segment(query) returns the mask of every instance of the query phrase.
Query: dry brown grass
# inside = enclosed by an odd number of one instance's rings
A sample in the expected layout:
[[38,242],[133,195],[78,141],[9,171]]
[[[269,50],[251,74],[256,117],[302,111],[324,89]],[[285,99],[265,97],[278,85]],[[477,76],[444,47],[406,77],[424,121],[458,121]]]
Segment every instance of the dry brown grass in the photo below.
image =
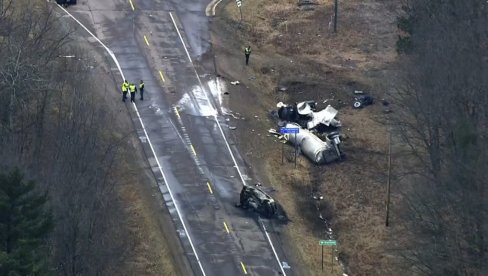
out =
[[[296,0],[274,1],[249,0],[242,2],[244,19],[240,28],[234,27],[231,45],[240,40],[242,45],[250,43],[254,49],[250,67],[225,73],[242,81],[254,91],[249,97],[261,96],[258,105],[242,105],[246,96],[239,95],[231,98],[231,108],[249,118],[256,114],[262,119],[278,100],[293,101],[313,99],[319,101],[333,97],[332,105],[340,109],[340,118],[345,126],[343,131],[349,139],[344,142],[345,151],[348,157],[345,162],[326,166],[316,167],[303,157],[299,159],[298,169],[294,169],[292,163],[281,164],[281,145],[264,135],[250,142],[243,138],[249,135],[245,130],[255,129],[262,133],[274,124],[270,121],[258,119],[238,123],[237,139],[243,152],[253,152],[246,157],[261,177],[278,191],[274,195],[285,208],[291,221],[286,230],[286,236],[302,273],[308,275],[331,275],[328,269],[325,274],[321,272],[318,240],[324,238],[324,223],[317,218],[320,212],[331,220],[334,232],[338,239],[340,256],[354,275],[393,275],[398,273],[387,249],[389,243],[394,240],[384,226],[384,206],[387,135],[386,129],[382,123],[381,107],[377,105],[361,110],[353,110],[350,106],[353,89],[365,90],[380,99],[386,92],[390,67],[396,60],[395,44],[396,36],[395,16],[401,1],[340,1],[338,34],[333,34],[329,26],[333,10],[333,1],[319,0],[313,11],[303,11],[297,8]],[[222,24],[237,26],[239,13],[234,1],[229,1],[221,10]],[[317,202],[311,199],[310,192],[312,188],[322,193],[325,197],[324,201]],[[278,93],[273,89],[279,85],[284,85],[290,88],[286,93]],[[255,81],[246,80],[246,76],[257,76]],[[326,266],[331,261],[326,250]],[[301,83],[295,86],[290,84],[297,81]],[[333,271],[338,273],[337,264]]]

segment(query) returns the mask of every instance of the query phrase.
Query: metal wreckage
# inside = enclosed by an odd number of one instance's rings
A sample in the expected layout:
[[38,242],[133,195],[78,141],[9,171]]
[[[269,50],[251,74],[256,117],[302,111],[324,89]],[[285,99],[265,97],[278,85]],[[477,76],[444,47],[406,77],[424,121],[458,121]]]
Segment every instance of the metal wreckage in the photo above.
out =
[[341,142],[339,130],[342,125],[340,121],[336,119],[338,111],[329,104],[324,110],[317,111],[317,103],[314,101],[306,101],[293,104],[285,104],[280,101],[277,105],[277,114],[280,121],[279,125],[286,128],[300,128],[297,134],[288,134],[282,135],[274,130],[270,130],[271,133],[278,134],[280,139],[284,139],[288,142],[299,148],[302,153],[316,164],[325,164],[340,160],[344,156],[340,146]]
[[240,202],[235,206],[245,209],[249,209],[254,211],[258,213],[267,218],[272,218],[276,214],[277,210],[277,205],[274,199],[272,198],[256,185],[255,187],[246,185],[242,188],[240,195]]
[[[344,155],[340,146],[341,142],[339,129],[342,126],[340,121],[336,119],[338,111],[329,105],[323,110],[317,111],[317,103],[314,101],[306,101],[288,105],[281,102],[276,105],[278,109],[275,113],[278,117],[280,121],[278,125],[288,129],[300,129],[296,134],[282,134],[271,128],[269,132],[290,143],[299,148],[301,152],[316,164],[325,164],[340,160]],[[245,209],[255,211],[264,217],[271,218],[275,216],[277,212],[277,204],[274,199],[265,192],[258,186],[251,186],[245,185],[242,189],[240,195],[240,202],[235,206]]]

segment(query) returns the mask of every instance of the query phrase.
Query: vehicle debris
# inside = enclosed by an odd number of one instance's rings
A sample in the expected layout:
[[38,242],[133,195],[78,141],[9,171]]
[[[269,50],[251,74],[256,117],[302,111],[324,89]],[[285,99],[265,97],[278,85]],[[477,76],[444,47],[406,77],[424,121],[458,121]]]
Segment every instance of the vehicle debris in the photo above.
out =
[[299,124],[302,128],[312,129],[316,127],[320,124],[327,126],[336,127],[336,128],[341,126],[341,122],[335,118],[338,112],[336,109],[329,105],[324,109],[316,113],[316,109],[317,103],[314,101],[305,101],[290,105],[280,102],[277,104],[278,110],[278,117],[282,120],[289,122],[294,122]]
[[239,85],[240,83],[240,82],[236,80],[236,81],[229,82],[233,85]]
[[246,185],[244,185],[241,191],[240,196],[240,203],[235,206],[245,209],[251,209],[257,212],[265,217],[269,218],[273,217],[276,213],[277,209],[276,203],[273,198],[272,198],[259,188]]
[[341,142],[339,132],[333,132],[326,135],[326,141],[322,140],[310,131],[302,128],[298,123],[287,123],[285,128],[300,128],[300,131],[296,134],[285,134],[284,136],[287,141],[300,148],[301,152],[315,163],[318,164],[330,163],[342,159],[343,154],[340,148],[340,144]]
[[60,5],[66,6],[71,5],[75,5],[77,4],[77,0],[56,0],[56,3]]
[[353,104],[353,107],[357,109],[361,108],[365,106],[371,105],[374,103],[374,99],[372,96],[366,95],[361,95],[363,96],[356,97]]

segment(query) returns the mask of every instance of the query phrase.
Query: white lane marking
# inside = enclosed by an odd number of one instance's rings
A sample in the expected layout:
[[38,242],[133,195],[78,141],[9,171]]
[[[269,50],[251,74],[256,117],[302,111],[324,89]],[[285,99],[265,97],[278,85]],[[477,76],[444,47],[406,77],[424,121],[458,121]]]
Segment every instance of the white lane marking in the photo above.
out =
[[184,49],[186,53],[188,58],[193,65],[193,63],[189,53],[187,49],[187,47],[178,28],[176,24],[175,20],[172,14],[172,12],[169,12],[170,16],[175,27],[181,41],[184,47]]
[[[190,244],[201,271],[204,276],[206,275],[201,262],[196,251],[184,221],[182,217],[177,203],[174,198],[173,194],[167,180],[166,176],[163,171],[160,163],[145,127],[145,126],[140,116],[139,112],[135,103],[132,104],[136,112],[138,118],[140,122],[148,143],[150,147],[156,161],[161,174],[162,174],[164,182],[166,183],[167,188],[176,210],[183,227],[186,235]],[[117,59],[111,50],[102,42],[79,21],[74,16],[61,6],[58,4],[56,5],[60,8],[91,35],[94,39],[102,45],[110,55],[116,64],[119,71],[123,79],[125,79],[124,75],[122,71],[119,63]]]
[[270,238],[267,230],[263,222],[261,222],[262,225],[266,236],[272,249],[276,259],[277,260],[283,275],[287,275],[286,274],[279,258],[276,251],[274,246]]
[[212,2],[207,5],[205,12],[206,12],[206,16],[215,16],[215,12],[216,6],[223,0],[212,0]]
[[[208,96],[194,65],[178,28],[171,12],[170,11],[170,15],[174,25],[175,29],[176,29],[183,46],[197,78],[202,90],[203,90],[209,105],[213,106]],[[228,150],[237,170],[242,182],[245,187],[246,185],[245,180],[241,172],[237,163],[234,155],[231,149],[228,141],[218,120],[217,115],[212,115],[215,121],[226,144]],[[275,258],[281,270],[282,274],[286,276],[286,274],[281,264],[281,262],[273,244],[266,229],[262,223],[268,242],[272,248]]]

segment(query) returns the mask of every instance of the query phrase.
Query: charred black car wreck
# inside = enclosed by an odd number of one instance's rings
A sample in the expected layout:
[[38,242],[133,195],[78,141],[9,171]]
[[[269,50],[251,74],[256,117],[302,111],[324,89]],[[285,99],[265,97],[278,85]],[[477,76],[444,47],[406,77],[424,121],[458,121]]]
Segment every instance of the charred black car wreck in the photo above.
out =
[[77,0],[56,0],[56,3],[60,5],[66,6],[70,5],[74,5],[77,4]]
[[263,191],[257,187],[254,187],[246,185],[242,189],[240,195],[240,203],[235,206],[245,209],[250,209],[257,212],[264,217],[271,218],[276,214],[277,210],[277,206],[275,200]]

